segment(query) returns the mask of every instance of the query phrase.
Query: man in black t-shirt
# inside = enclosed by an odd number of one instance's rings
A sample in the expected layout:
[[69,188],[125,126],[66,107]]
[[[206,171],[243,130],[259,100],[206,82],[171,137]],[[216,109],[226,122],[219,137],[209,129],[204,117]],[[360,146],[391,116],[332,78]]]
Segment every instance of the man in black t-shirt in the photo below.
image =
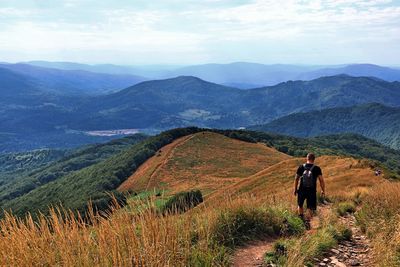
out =
[[[295,186],[294,193],[298,198],[298,212],[300,217],[306,222],[306,226],[310,226],[307,223],[316,210],[317,206],[317,180],[319,180],[321,189],[321,195],[324,196],[325,194],[325,183],[322,175],[322,171],[320,167],[314,164],[315,159],[315,155],[310,152],[307,156],[307,162],[304,164],[299,166],[296,173],[295,178]],[[309,214],[308,218],[304,219],[304,212],[303,205],[306,200],[307,204],[307,210],[309,210]]]

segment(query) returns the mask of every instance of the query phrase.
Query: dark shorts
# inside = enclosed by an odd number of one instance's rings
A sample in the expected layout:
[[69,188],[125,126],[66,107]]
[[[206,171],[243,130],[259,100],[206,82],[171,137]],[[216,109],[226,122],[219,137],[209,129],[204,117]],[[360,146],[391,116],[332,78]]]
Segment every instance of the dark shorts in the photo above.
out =
[[317,195],[315,190],[299,190],[298,195],[298,205],[299,207],[303,207],[305,201],[306,201],[307,207],[307,209],[311,209],[311,210],[315,211],[317,207]]

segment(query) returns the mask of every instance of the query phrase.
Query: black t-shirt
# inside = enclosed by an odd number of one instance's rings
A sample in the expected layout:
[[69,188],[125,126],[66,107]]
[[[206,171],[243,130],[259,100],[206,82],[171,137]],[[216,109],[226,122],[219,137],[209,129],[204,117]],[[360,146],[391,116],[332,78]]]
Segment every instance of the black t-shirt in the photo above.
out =
[[[320,175],[322,175],[322,171],[320,167],[316,165],[315,165],[313,169],[312,170],[313,177],[314,181],[314,187],[311,189],[316,191],[317,185],[317,180]],[[305,170],[304,165],[300,165],[298,168],[296,173],[301,177],[303,174]],[[300,185],[299,189],[302,190],[303,188],[302,181],[300,178]],[[312,164],[306,164],[306,167],[309,169],[314,165]]]

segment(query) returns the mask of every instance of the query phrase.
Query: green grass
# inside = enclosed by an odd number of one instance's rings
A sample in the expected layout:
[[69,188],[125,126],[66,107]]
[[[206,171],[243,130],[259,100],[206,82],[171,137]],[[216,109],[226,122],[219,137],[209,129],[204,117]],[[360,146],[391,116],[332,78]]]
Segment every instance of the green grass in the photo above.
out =
[[202,194],[200,190],[191,190],[193,191],[181,192],[180,192],[176,194],[171,197],[161,206],[160,211],[165,214],[172,213],[182,213],[198,205],[203,202],[203,198]]
[[342,202],[338,203],[336,210],[339,215],[342,216],[343,216],[349,213],[354,213],[356,210],[356,206],[353,202],[347,201],[346,202]]
[[299,238],[280,239],[275,242],[273,250],[265,253],[264,260],[267,263],[272,263],[281,266],[314,266],[312,263],[313,259],[322,256],[332,248],[336,246],[338,242],[351,239],[352,234],[351,230],[344,226],[335,224],[337,225],[328,225],[318,229],[316,233],[303,236]]
[[305,231],[305,226],[299,217],[285,209],[279,208],[245,207],[240,207],[238,208],[221,211],[214,229],[214,234],[216,241],[228,247],[234,247],[245,243],[250,240],[265,237],[272,237],[290,235],[299,235]]

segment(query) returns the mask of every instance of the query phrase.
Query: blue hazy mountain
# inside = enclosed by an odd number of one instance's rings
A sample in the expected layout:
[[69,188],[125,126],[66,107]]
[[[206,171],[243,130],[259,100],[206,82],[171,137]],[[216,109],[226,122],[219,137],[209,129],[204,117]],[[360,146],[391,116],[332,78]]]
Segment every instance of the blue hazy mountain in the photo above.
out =
[[117,91],[145,80],[143,77],[131,75],[121,75],[98,73],[80,70],[64,70],[40,67],[27,64],[0,64],[1,69],[7,69],[20,76],[24,76],[23,80],[29,79],[34,87],[42,91],[63,94],[99,94],[107,92]]
[[344,133],[353,133],[360,134],[396,149],[400,149],[400,108],[396,107],[388,107],[381,104],[372,103],[357,106],[341,108],[334,108],[308,112],[292,114],[273,121],[267,124],[249,127],[249,129],[283,134],[301,137],[310,137],[322,135]]
[[331,76],[341,74],[345,74],[357,77],[361,76],[370,77],[375,77],[383,80],[390,81],[400,81],[400,71],[399,69],[384,67],[376,65],[370,64],[353,64],[342,67],[336,68],[329,68],[321,69],[302,74],[297,77],[298,79],[305,80],[309,80],[324,76]]
[[23,63],[35,66],[50,68],[65,70],[81,70],[98,73],[112,74],[123,75],[132,75],[145,77],[154,79],[164,77],[166,73],[179,67],[172,65],[152,65],[132,66],[126,65],[104,64],[86,64],[70,62],[60,62],[38,61],[31,61]]
[[245,89],[273,85],[291,80],[311,80],[325,76],[332,76],[342,74],[358,77],[376,77],[388,81],[400,81],[400,69],[385,67],[369,64],[360,64],[325,66],[313,66],[299,65],[277,64],[270,65],[244,62],[239,62],[227,64],[210,64],[196,65],[181,67],[161,65],[145,66],[124,66],[108,64],[92,65],[64,62],[33,61],[28,63],[34,65],[69,70],[83,70],[101,73],[120,74],[129,74],[138,75],[154,79],[163,79],[181,76],[195,76],[207,81],[234,87]]
[[[291,81],[272,86],[243,90],[213,83],[191,76],[182,76],[175,78],[142,82],[115,93],[96,96],[61,96],[50,94],[33,95],[32,103],[2,105],[0,117],[1,140],[7,140],[8,148],[12,147],[13,137],[17,136],[20,143],[25,144],[32,139],[42,147],[51,141],[52,147],[57,147],[57,141],[62,147],[68,144],[74,134],[92,130],[141,129],[145,131],[153,131],[194,125],[203,127],[226,128],[235,128],[267,123],[273,120],[293,113],[330,108],[346,107],[373,102],[400,107],[400,82],[387,82],[376,78],[364,77],[353,77],[345,75],[318,78],[311,81]],[[62,134],[69,134],[64,141]]]
[[245,88],[250,88],[259,87],[267,85],[274,85],[286,81],[295,79],[299,74],[305,72],[317,69],[317,67],[307,66],[286,65],[282,64],[268,65],[254,63],[240,62],[225,64],[211,64],[197,65],[185,67],[173,71],[168,75],[175,76],[183,75],[190,76],[195,76],[208,81],[221,84],[233,85]]
[[337,107],[347,107],[360,104],[375,102],[392,106],[400,106],[400,82],[388,82],[374,78],[362,77],[353,77],[345,75],[324,77],[309,81],[293,81],[277,84],[279,85],[246,90],[241,90],[212,83],[190,76],[182,76],[170,79],[144,82],[110,95],[100,96],[93,101],[82,106],[79,112],[85,114],[90,114],[88,118],[81,117],[82,121],[75,121],[72,128],[97,129],[101,125],[107,128],[157,128],[161,129],[191,125],[196,125],[204,127],[233,128],[268,122],[277,118],[298,112]]

